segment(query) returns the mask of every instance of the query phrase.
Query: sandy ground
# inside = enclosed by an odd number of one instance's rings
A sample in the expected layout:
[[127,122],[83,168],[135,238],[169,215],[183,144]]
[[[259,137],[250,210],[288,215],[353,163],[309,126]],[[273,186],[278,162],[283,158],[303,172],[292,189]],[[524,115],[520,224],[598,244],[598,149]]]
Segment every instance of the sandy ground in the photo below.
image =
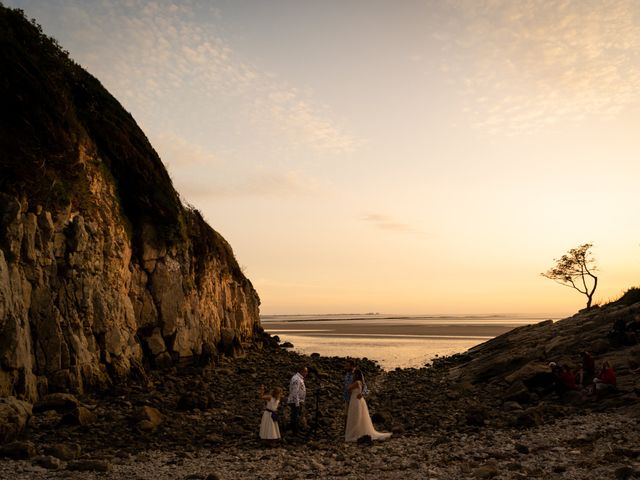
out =
[[397,321],[375,322],[368,323],[353,321],[345,322],[326,320],[328,321],[263,322],[263,326],[267,332],[279,335],[289,333],[308,336],[338,336],[342,337],[357,336],[417,336],[452,337],[493,337],[506,332],[521,324],[483,324],[479,322],[474,324],[467,323],[459,324],[448,322],[437,323],[433,322],[425,323]]

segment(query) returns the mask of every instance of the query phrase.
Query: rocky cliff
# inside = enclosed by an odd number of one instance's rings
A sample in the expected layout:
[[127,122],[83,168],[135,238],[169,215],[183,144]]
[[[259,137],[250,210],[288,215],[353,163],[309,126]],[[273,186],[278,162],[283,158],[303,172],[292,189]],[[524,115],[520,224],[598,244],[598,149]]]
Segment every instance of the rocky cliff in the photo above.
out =
[[198,212],[183,206],[160,159],[133,119],[95,78],[74,63],[55,41],[45,36],[38,25],[27,21],[20,11],[0,7],[0,90],[4,105],[0,111],[0,396],[15,395],[32,401],[47,391],[77,391],[105,387],[130,376],[143,374],[145,368],[167,366],[184,359],[210,357],[223,349],[229,353],[251,337],[259,322],[259,299],[249,280],[243,275],[227,242],[206,224]]

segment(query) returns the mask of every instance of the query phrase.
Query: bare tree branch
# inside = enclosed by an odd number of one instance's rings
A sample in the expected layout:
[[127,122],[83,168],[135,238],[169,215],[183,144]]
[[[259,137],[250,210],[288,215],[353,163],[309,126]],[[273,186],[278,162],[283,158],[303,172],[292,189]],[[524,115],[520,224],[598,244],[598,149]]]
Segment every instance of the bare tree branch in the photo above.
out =
[[[592,273],[598,270],[590,251],[592,244],[588,243],[570,250],[559,259],[556,259],[556,265],[541,275],[552,280],[564,286],[570,287],[587,296],[587,309],[590,309],[594,293],[599,279]],[[585,288],[581,289],[576,283],[577,280]],[[590,277],[592,281],[588,281],[587,277]]]

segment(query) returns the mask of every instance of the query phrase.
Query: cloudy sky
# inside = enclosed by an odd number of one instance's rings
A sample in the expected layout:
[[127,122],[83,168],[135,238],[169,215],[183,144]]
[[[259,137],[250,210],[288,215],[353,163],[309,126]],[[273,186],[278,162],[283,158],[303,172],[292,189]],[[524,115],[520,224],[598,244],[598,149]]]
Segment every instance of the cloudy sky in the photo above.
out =
[[22,8],[52,35],[134,115],[167,166],[183,199],[201,211],[212,226],[227,238],[262,299],[262,313],[515,313],[569,314],[584,306],[585,297],[540,276],[568,249],[590,241],[599,266],[598,302],[610,300],[640,281],[640,3],[634,0],[448,0],[431,1],[191,0],[3,0],[6,5]]

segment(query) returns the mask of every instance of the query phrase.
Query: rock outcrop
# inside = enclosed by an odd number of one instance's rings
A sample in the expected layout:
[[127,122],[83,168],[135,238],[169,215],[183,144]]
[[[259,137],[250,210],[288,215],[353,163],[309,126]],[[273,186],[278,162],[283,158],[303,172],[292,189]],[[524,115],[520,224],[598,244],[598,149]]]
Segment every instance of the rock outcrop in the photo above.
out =
[[197,211],[183,206],[162,163],[135,121],[101,85],[18,11],[0,7],[0,64],[4,74],[0,90],[4,104],[0,114],[0,396],[14,395],[31,401],[48,392],[102,388],[133,375],[143,375],[144,368],[169,366],[184,359],[209,358],[221,351],[234,354],[259,326],[259,299],[249,280],[243,275],[228,243],[208,225]]
[[580,353],[587,350],[599,361],[608,360],[615,368],[624,383],[631,367],[640,366],[640,345],[637,338],[618,338],[611,333],[616,323],[629,324],[640,321],[640,303],[625,304],[618,303],[580,312],[573,316],[555,323],[551,320],[517,328],[473,348],[459,357],[459,365],[451,368],[451,378],[458,382],[476,384],[489,383],[501,383],[513,391],[506,395],[518,395],[518,385],[522,391],[522,383],[527,383],[541,373],[549,372],[548,363],[552,361],[578,369],[580,365]]
[[32,408],[30,404],[24,401],[16,399],[15,397],[9,397],[0,399],[0,443],[13,440],[23,433],[32,414]]

